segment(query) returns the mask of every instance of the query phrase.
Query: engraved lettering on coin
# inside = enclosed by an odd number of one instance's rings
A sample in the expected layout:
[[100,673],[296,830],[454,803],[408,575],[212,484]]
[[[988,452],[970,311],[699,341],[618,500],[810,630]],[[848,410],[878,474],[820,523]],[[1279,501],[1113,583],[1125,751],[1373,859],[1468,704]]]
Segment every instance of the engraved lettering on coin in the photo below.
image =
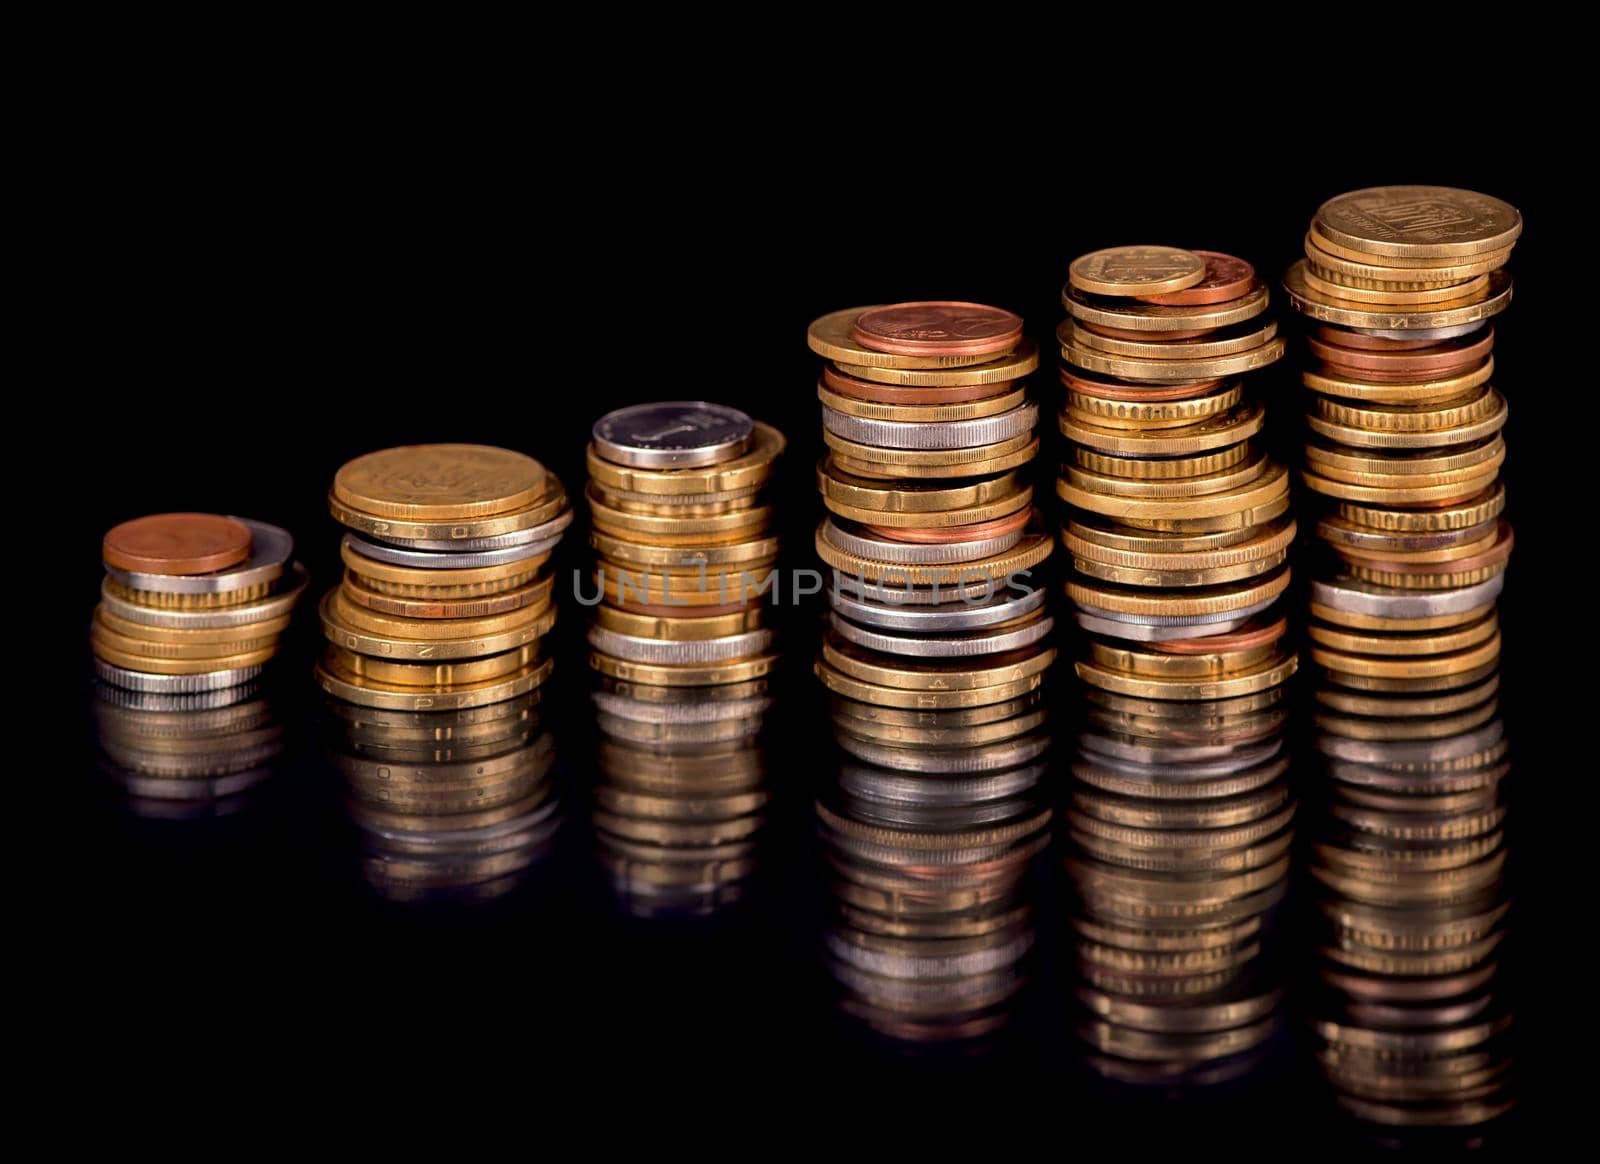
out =
[[354,508],[387,517],[451,520],[514,510],[530,504],[546,490],[546,472],[539,462],[519,452],[490,446],[462,444],[431,444],[382,449],[347,462],[335,475],[334,490],[337,499]]
[[1069,283],[1085,293],[1117,296],[1134,296],[1181,291],[1201,283],[1206,276],[1206,260],[1194,252],[1172,247],[1138,245],[1107,248],[1078,257],[1069,267]]
[[1455,253],[1466,255],[1508,247],[1521,232],[1521,216],[1515,208],[1498,199],[1471,191],[1435,186],[1391,186],[1359,190],[1336,197],[1319,208],[1314,221],[1317,227],[1339,244],[1357,249],[1403,256],[1431,248],[1443,255]]

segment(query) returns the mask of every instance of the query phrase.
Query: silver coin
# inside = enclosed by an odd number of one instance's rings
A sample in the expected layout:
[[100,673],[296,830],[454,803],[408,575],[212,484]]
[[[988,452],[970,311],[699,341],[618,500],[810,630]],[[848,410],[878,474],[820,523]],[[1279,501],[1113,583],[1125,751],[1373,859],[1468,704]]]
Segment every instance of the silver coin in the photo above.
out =
[[1385,587],[1348,577],[1341,577],[1331,581],[1313,580],[1311,600],[1315,603],[1351,613],[1399,619],[1428,617],[1465,612],[1486,605],[1499,595],[1505,583],[1504,572],[1472,586],[1441,590],[1421,591]]
[[738,457],[748,449],[754,432],[752,418],[738,409],[702,401],[669,401],[630,406],[607,414],[594,423],[591,436],[601,457],[622,465],[647,468],[692,467],[714,465]]
[[304,566],[297,561],[292,563],[285,577],[286,587],[267,598],[254,602],[214,609],[175,609],[148,607],[125,601],[110,592],[109,578],[102,581],[101,601],[108,611],[131,622],[147,626],[177,629],[212,629],[233,627],[280,617],[290,612],[306,588],[308,576]]
[[213,776],[177,777],[141,774],[102,760],[100,770],[135,796],[154,801],[211,802],[233,797],[259,784],[271,776],[274,770],[271,766],[259,767]]
[[219,690],[175,694],[125,689],[96,680],[93,689],[95,698],[118,709],[145,712],[201,712],[238,706],[261,695],[262,685],[258,682],[248,682]]
[[455,553],[404,549],[370,541],[352,533],[345,533],[344,544],[363,556],[374,560],[397,565],[428,569],[465,569],[499,565],[533,558],[554,548],[560,537],[506,549]]
[[571,506],[551,520],[529,529],[502,535],[469,539],[408,539],[391,537],[379,538],[374,535],[367,535],[383,544],[398,548],[432,552],[453,552],[466,553],[522,547],[555,539],[574,521],[575,511]]
[[601,713],[618,718],[651,723],[674,724],[699,724],[731,719],[744,719],[763,714],[772,707],[773,699],[765,695],[746,699],[664,703],[630,698],[608,691],[595,691],[591,697]]
[[721,720],[709,722],[673,723],[654,722],[623,718],[602,713],[596,716],[596,724],[604,735],[630,743],[651,744],[689,742],[704,744],[732,742],[748,739],[760,732],[764,722],[760,716]]
[[1488,320],[1479,320],[1443,328],[1408,330],[1365,329],[1353,328],[1347,329],[1372,337],[1393,340],[1441,341],[1471,334],[1487,326]]
[[1389,532],[1351,525],[1334,524],[1326,519],[1318,523],[1317,534],[1325,541],[1336,545],[1382,550],[1428,550],[1482,539],[1498,529],[1498,518],[1467,529],[1431,532]]
[[848,440],[881,448],[916,450],[941,450],[978,447],[1002,442],[1032,431],[1038,420],[1038,407],[1031,401],[1005,412],[987,417],[954,421],[888,421],[852,416],[822,405],[823,424],[828,431]]
[[935,774],[968,774],[994,771],[1028,763],[1038,758],[1053,742],[1048,735],[1030,735],[993,744],[969,747],[914,748],[885,745],[840,731],[835,738],[843,749],[865,762],[899,770]]
[[991,576],[953,584],[917,586],[904,584],[895,585],[889,576],[876,582],[834,570],[834,583],[829,594],[844,594],[866,601],[892,606],[924,606],[946,604],[956,601],[975,601],[986,600],[995,594],[1000,583]]
[[1034,944],[1034,933],[1027,931],[1004,943],[959,954],[932,954],[925,956],[909,956],[856,946],[832,931],[824,936],[828,951],[835,957],[858,969],[873,975],[894,979],[937,980],[941,982],[991,973],[1017,962]]
[[900,542],[845,530],[830,517],[824,524],[824,536],[829,543],[843,551],[877,562],[899,565],[944,565],[985,559],[1005,552],[1020,543],[1023,531],[1017,530],[991,537],[969,541],[938,543],[920,543]]
[[94,664],[96,676],[108,684],[140,692],[178,694],[188,694],[213,691],[238,686],[258,677],[263,671],[263,664],[226,670],[182,675],[169,675],[141,672],[118,667],[96,658]]
[[688,665],[729,661],[764,654],[773,642],[774,633],[771,629],[763,628],[737,634],[697,640],[665,640],[625,634],[596,625],[589,628],[588,643],[602,653],[631,662]]
[[850,798],[841,806],[850,820],[882,827],[901,828],[924,831],[942,831],[965,828],[976,828],[1026,817],[1038,811],[1038,806],[1029,799],[1004,799],[954,805],[922,805]]
[[1195,639],[1234,631],[1249,622],[1251,616],[1216,622],[1174,626],[1150,625],[1107,620],[1078,611],[1075,615],[1075,620],[1081,628],[1088,632],[1135,642],[1151,642]]
[[1240,769],[1252,767],[1265,762],[1281,751],[1284,745],[1281,738],[1261,743],[1246,744],[1226,743],[1181,743],[1168,741],[1152,744],[1139,737],[1118,734],[1085,732],[1079,734],[1076,741],[1080,751],[1099,757],[1106,757],[1132,764],[1166,766],[1223,760]]
[[1042,608],[1046,598],[1046,589],[1038,588],[1028,591],[1006,587],[970,601],[959,600],[935,605],[913,607],[873,601],[830,589],[829,598],[834,610],[856,623],[885,629],[935,633],[973,629],[1020,618]]
[[1319,735],[1314,744],[1320,753],[1338,759],[1382,768],[1407,769],[1463,759],[1490,748],[1500,740],[1505,732],[1503,722],[1497,719],[1474,730],[1436,740],[1377,741],[1327,734]]
[[899,655],[932,658],[966,657],[998,653],[1032,645],[1048,635],[1053,626],[1053,619],[1046,615],[1019,627],[960,634],[945,634],[934,636],[898,635],[875,629],[862,627],[840,616],[836,610],[829,614],[830,624],[843,639],[871,649]]
[[931,781],[880,767],[845,763],[840,766],[839,783],[841,788],[852,795],[886,801],[928,805],[947,804],[969,804],[992,799],[1013,798],[1039,785],[1046,772],[1046,765],[1034,764],[999,773]]
[[106,574],[130,589],[177,594],[205,594],[224,593],[273,582],[280,577],[293,552],[293,538],[285,529],[263,522],[234,516],[230,518],[250,528],[252,538],[250,555],[245,561],[222,571],[197,575],[165,575],[123,570],[107,565]]
[[1079,752],[1083,759],[1097,768],[1114,772],[1126,778],[1140,780],[1153,784],[1169,784],[1211,779],[1242,773],[1252,766],[1232,757],[1208,760],[1196,760],[1180,763],[1160,764],[1126,760],[1103,754]]
[[411,830],[375,824],[358,814],[352,814],[356,824],[369,839],[387,841],[395,845],[447,848],[458,845],[468,845],[481,840],[503,837],[516,837],[548,819],[559,806],[559,797],[550,797],[533,810],[508,820],[474,828],[456,829],[421,829]]

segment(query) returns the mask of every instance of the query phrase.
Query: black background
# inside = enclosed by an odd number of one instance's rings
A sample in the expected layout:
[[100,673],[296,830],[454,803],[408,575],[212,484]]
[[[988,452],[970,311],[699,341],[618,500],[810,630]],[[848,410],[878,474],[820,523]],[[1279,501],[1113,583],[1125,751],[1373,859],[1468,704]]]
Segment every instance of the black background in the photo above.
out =
[[[965,120],[932,145],[852,144],[847,123],[773,122],[754,140],[738,120],[655,111],[647,101],[622,124],[590,127],[552,116],[521,132],[419,107],[379,128],[353,115],[276,124],[270,109],[142,120],[111,107],[84,142],[87,182],[66,195],[61,306],[70,326],[44,401],[70,430],[74,497],[63,526],[60,627],[82,627],[97,595],[100,533],[131,515],[187,508],[251,515],[292,529],[318,594],[336,580],[338,531],[322,504],[335,469],[355,454],[399,442],[480,441],[529,451],[578,491],[588,426],[599,413],[631,402],[692,396],[734,404],[783,429],[791,443],[774,493],[789,566],[810,565],[820,435],[806,322],[838,307],[911,298],[970,298],[1017,310],[1048,355],[1035,387],[1049,417],[1056,395],[1048,356],[1067,260],[1094,247],[1142,240],[1230,251],[1271,279],[1296,257],[1309,216],[1324,197],[1369,184],[1422,181],[1481,189],[1518,205],[1527,225],[1512,262],[1517,299],[1497,328],[1497,385],[1511,401],[1506,478],[1518,543],[1504,600],[1505,708],[1516,760],[1514,908],[1522,966],[1516,999],[1525,1109],[1537,1110],[1555,1008],[1526,969],[1561,924],[1549,844],[1562,805],[1539,785],[1563,774],[1559,741],[1543,728],[1540,593],[1555,513],[1547,394],[1572,389],[1550,343],[1564,243],[1553,217],[1555,176],[1531,147],[1493,133],[1411,142],[1350,141],[1320,157],[1292,149],[1129,143]],[[476,910],[396,910],[364,893],[321,751],[309,668],[317,637],[308,605],[285,669],[295,748],[264,804],[245,818],[185,829],[126,820],[96,774],[82,716],[86,652],[75,649],[45,716],[68,745],[53,765],[70,840],[47,879],[61,1035],[133,1092],[162,1075],[206,1095],[246,1093],[283,1066],[348,1102],[521,1083],[581,1087],[607,1102],[681,1100],[715,1126],[724,1096],[759,1089],[758,1111],[793,1122],[816,1103],[890,1102],[895,1121],[919,1109],[958,1122],[1023,1119],[1016,1096],[1047,1094],[1052,1116],[1089,1136],[1184,1139],[1213,1131],[1245,1145],[1337,1125],[1298,1045],[1256,1089],[1141,1111],[1100,1096],[1076,1061],[1064,1020],[1066,976],[1047,939],[1017,1035],[983,1061],[907,1062],[866,1043],[833,1016],[817,953],[820,875],[809,823],[811,794],[830,774],[825,722],[809,674],[815,608],[785,613],[788,657],[768,757],[779,800],[752,904],[715,923],[639,924],[616,913],[590,857],[581,791],[592,770],[579,608],[565,602],[552,720],[574,795],[556,857],[509,900]],[[1290,362],[1259,379],[1277,445],[1293,459],[1300,406]],[[560,551],[564,573],[585,560],[582,518]],[[1050,932],[1055,859],[1044,862],[1042,929]]]

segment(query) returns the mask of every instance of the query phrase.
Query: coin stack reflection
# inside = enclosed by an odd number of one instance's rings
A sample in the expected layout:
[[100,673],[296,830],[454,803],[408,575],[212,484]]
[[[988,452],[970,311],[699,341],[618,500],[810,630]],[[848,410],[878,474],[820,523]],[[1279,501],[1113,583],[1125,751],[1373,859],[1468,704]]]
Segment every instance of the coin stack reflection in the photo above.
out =
[[92,706],[102,770],[119,788],[132,815],[152,819],[194,819],[232,815],[252,803],[261,785],[269,779],[285,746],[284,729],[259,679],[216,691],[174,694],[133,691],[97,682]]
[[371,708],[395,711],[458,711],[512,699],[536,689],[548,676],[554,662],[541,654],[541,641],[554,625],[553,574],[543,569],[573,514],[562,485],[534,459],[509,450],[479,445],[436,444],[390,448],[361,456],[339,468],[328,501],[333,516],[348,529],[340,548],[346,571],[342,583],[323,598],[320,611],[328,648],[316,671],[319,684],[333,696]]
[[594,789],[593,820],[600,860],[620,901],[634,916],[711,916],[742,901],[757,865],[770,796],[765,755],[758,738],[771,703],[765,678],[704,687],[647,686],[604,677],[593,696],[600,733],[599,779]]
[[1336,197],[1318,209],[1305,240],[1306,256],[1285,275],[1291,304],[1313,322],[1303,383],[1312,391],[1304,481],[1327,505],[1316,530],[1330,564],[1312,585],[1312,656],[1332,680],[1360,690],[1438,690],[1464,685],[1493,671],[1501,649],[1495,607],[1512,545],[1500,473],[1507,402],[1492,386],[1494,332],[1488,321],[1509,304],[1512,284],[1504,266],[1522,226],[1518,211],[1495,198],[1450,188],[1405,186],[1368,189]]
[[377,892],[395,902],[490,900],[511,891],[546,851],[560,823],[561,804],[553,777],[554,746],[551,734],[542,727],[538,707],[542,691],[536,690],[489,704],[438,711],[419,711],[369,706],[331,698],[324,701],[333,727],[333,761],[346,780],[348,814],[359,831],[362,874]]
[[1089,632],[1093,658],[1079,663],[1080,673],[1094,685],[1131,694],[1163,676],[1209,677],[1217,686],[1167,698],[1219,698],[1259,690],[1285,680],[1296,660],[1287,649],[1244,652],[1221,645],[1225,636],[1271,626],[1270,609],[1290,582],[1286,556],[1296,528],[1289,514],[1289,474],[1253,443],[1263,427],[1263,408],[1243,392],[1242,376],[1279,360],[1285,344],[1265,317],[1269,294],[1247,262],[1219,253],[1134,245],[1093,252],[1073,260],[1062,296],[1069,317],[1058,329],[1066,398],[1058,423],[1071,445],[1056,488],[1070,508],[1062,535],[1077,572],[1066,584],[1081,626]]
[[136,519],[116,526],[105,535],[102,548],[106,572],[89,636],[98,680],[126,690],[171,697],[198,696],[195,702],[213,707],[244,700],[216,694],[253,681],[277,652],[307,578],[303,567],[292,559],[293,541],[287,531],[264,522],[200,513],[169,513]]
[[1091,688],[1074,761],[1067,818],[1070,842],[1067,868],[1076,901],[1069,922],[1077,970],[1078,1029],[1093,1068],[1108,1079],[1133,1086],[1204,1087],[1240,1077],[1259,1067],[1283,1024],[1277,912],[1288,886],[1295,803],[1288,782],[1284,688],[1280,686],[1233,697],[1173,700]]
[[1322,982],[1313,1010],[1317,1057],[1338,1103],[1372,1134],[1442,1147],[1470,1140],[1512,1106],[1510,1013],[1501,969],[1509,905],[1504,882],[1506,810],[1501,788],[1508,771],[1507,745],[1497,707],[1497,674],[1452,690],[1363,691],[1327,681],[1317,688],[1317,746],[1326,772],[1311,870],[1318,892]]
[[823,937],[827,966],[838,984],[843,1012],[898,1046],[980,1046],[1005,1029],[1015,1014],[1036,935],[1032,862],[1048,844],[1051,810],[1041,792],[1049,740],[1038,690],[995,703],[957,711],[898,709],[842,698],[832,703],[833,732],[842,752],[837,776],[816,804],[834,910]]
[[768,674],[777,659],[765,613],[767,603],[781,597],[775,568],[779,540],[771,533],[772,509],[761,497],[785,444],[782,434],[735,409],[704,402],[664,402],[629,407],[607,414],[594,423],[587,459],[598,609],[588,634],[591,666],[608,679],[654,687],[701,687],[754,681]]
[[816,551],[833,573],[829,630],[816,669],[825,686],[847,700],[887,708],[953,711],[1005,703],[1036,689],[1054,656],[1044,590],[1028,581],[1030,571],[1048,557],[1053,543],[1035,514],[1025,468],[1037,452],[1037,405],[1027,400],[1021,379],[1037,367],[1037,349],[1022,336],[1022,320],[1008,311],[976,304],[943,301],[908,303],[835,312],[811,323],[807,344],[827,361],[818,388],[828,451],[817,468],[818,485],[829,513],[816,532]]

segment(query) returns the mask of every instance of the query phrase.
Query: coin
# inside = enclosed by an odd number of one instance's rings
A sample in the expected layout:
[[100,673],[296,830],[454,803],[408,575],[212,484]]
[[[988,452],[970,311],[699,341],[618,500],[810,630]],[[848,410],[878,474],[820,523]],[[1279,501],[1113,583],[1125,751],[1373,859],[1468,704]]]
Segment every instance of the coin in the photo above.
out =
[[1390,186],[1364,189],[1341,195],[1319,206],[1312,223],[1316,233],[1336,244],[1372,256],[1421,259],[1458,258],[1506,248],[1517,240],[1523,223],[1517,210],[1501,200],[1470,191],[1438,186]]
[[1036,370],[1039,358],[1038,347],[1030,340],[1023,338],[1010,353],[984,362],[955,367],[887,366],[869,366],[843,361],[824,366],[824,376],[837,391],[867,399],[888,399],[880,394],[885,391],[925,389],[941,394],[926,402],[972,399],[1019,380]]
[[918,301],[869,308],[859,313],[852,326],[852,337],[866,348],[903,356],[994,356],[1011,350],[1021,338],[1022,318],[1003,310],[974,303],[955,301]]
[[1073,260],[1069,268],[1069,283],[1080,291],[1111,296],[1142,296],[1182,291],[1206,280],[1206,260],[1193,252],[1163,246],[1119,246],[1091,252]]
[[1193,253],[1204,260],[1205,268],[1202,279],[1189,288],[1163,293],[1140,295],[1141,300],[1162,305],[1183,306],[1220,303],[1239,298],[1249,291],[1255,283],[1255,272],[1253,266],[1244,260],[1218,252],[1196,249]]
[[836,311],[812,321],[807,330],[807,342],[812,351],[839,364],[861,368],[934,369],[960,368],[983,363],[994,358],[991,353],[917,354],[896,354],[868,347],[856,340],[853,333],[854,323],[864,313],[875,308],[863,307]]
[[1070,285],[1062,290],[1062,302],[1069,316],[1082,323],[1120,332],[1156,333],[1148,338],[1174,337],[1185,334],[1193,334],[1241,323],[1259,316],[1268,308],[1270,294],[1266,286],[1259,285],[1237,298],[1214,304],[1178,307],[1145,302],[1141,299],[1103,299],[1087,296]]
[[736,459],[748,450],[755,434],[752,418],[737,409],[701,401],[673,401],[637,405],[610,412],[595,422],[592,431],[594,446],[602,458],[627,466],[649,468],[702,467]]
[[101,554],[107,566],[129,571],[161,576],[211,573],[244,561],[251,550],[251,531],[238,520],[204,513],[167,513],[134,519],[117,525],[104,535]]
[[1403,334],[1417,330],[1432,330],[1477,324],[1502,312],[1511,302],[1511,282],[1504,269],[1491,272],[1487,290],[1462,299],[1411,309],[1396,307],[1364,307],[1323,295],[1311,288],[1305,278],[1307,263],[1302,259],[1285,273],[1284,286],[1292,306],[1312,319],[1347,327]]
[[995,444],[1026,435],[1037,424],[1038,412],[1035,404],[1025,403],[1018,407],[997,415],[955,421],[893,422],[852,416],[823,407],[823,423],[828,432],[852,442],[891,449],[940,451],[975,448]]
[[431,444],[397,447],[369,453],[344,464],[335,476],[333,495],[344,504],[372,515],[416,521],[450,521],[483,517],[521,509],[534,503],[547,488],[547,473],[538,462],[522,454],[490,446],[463,444]]
[[1019,406],[1025,401],[1025,392],[1019,388],[999,394],[989,394],[980,398],[950,403],[927,402],[909,403],[865,400],[831,391],[827,386],[825,377],[823,383],[819,383],[817,393],[822,404],[837,412],[873,419],[896,421],[945,421],[970,419],[993,415]]

